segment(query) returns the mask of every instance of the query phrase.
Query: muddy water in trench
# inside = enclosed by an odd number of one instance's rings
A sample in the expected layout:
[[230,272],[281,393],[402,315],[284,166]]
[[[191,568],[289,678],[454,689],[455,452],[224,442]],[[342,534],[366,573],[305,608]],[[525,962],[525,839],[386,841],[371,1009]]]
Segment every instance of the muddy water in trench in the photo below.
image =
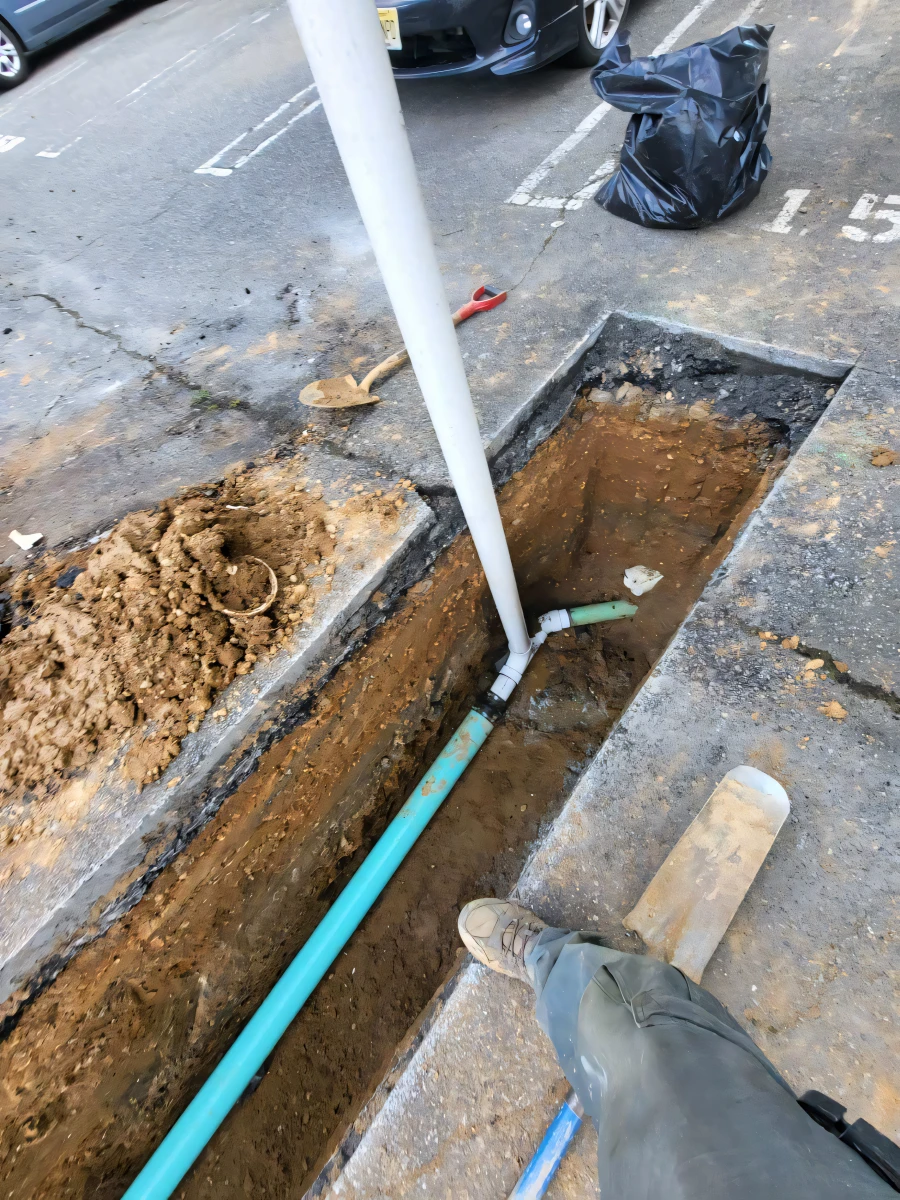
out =
[[[780,459],[766,425],[697,419],[647,393],[626,405],[578,403],[572,415],[503,491],[502,505],[527,609],[533,616],[548,607],[623,597],[623,569],[639,563],[661,570],[665,581],[641,600],[637,619],[554,637],[532,665],[505,718],[279,1046],[258,1089],[233,1113],[177,1194],[186,1197],[297,1196],[378,1081],[398,1041],[457,960],[456,913],[470,897],[509,891],[541,823],[553,814],[697,596]],[[324,688],[309,720],[265,755],[258,770],[125,920],[84,951],[28,1010],[0,1050],[0,1195],[117,1198],[296,950],[484,683],[502,644],[469,540],[461,537],[351,662]]]

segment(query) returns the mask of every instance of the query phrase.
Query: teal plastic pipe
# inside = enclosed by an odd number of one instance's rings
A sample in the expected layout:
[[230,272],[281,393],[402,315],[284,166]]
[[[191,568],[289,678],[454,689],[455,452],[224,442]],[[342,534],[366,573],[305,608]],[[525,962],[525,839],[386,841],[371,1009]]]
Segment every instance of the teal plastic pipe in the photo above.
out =
[[573,626],[586,625],[614,619],[634,617],[638,610],[637,606],[624,601],[614,601],[569,609],[569,615]]
[[399,865],[494,728],[485,716],[472,709],[321,922],[124,1195],[123,1200],[167,1200],[253,1078],[395,872]]

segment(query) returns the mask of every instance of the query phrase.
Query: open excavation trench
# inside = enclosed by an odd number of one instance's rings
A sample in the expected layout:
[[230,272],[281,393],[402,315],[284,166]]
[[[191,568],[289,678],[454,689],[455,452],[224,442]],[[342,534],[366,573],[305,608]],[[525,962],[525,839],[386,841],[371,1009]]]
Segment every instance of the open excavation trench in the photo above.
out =
[[[589,356],[580,396],[558,430],[503,489],[500,501],[527,612],[533,617],[549,608],[625,597],[623,570],[638,563],[661,571],[664,581],[640,600],[636,619],[553,636],[532,664],[503,720],[276,1050],[255,1088],[231,1115],[179,1190],[182,1197],[301,1196],[381,1079],[398,1044],[461,957],[455,925],[459,906],[477,895],[509,893],[531,845],[553,816],[662,651],[787,457],[792,439],[805,433],[826,402],[827,383],[697,355],[677,336],[664,344],[631,329]],[[77,956],[55,982],[27,1008],[0,1048],[0,1196],[117,1198],[315,925],[493,671],[504,644],[470,541],[462,535],[321,691],[308,719],[263,756],[257,769],[129,915]]]

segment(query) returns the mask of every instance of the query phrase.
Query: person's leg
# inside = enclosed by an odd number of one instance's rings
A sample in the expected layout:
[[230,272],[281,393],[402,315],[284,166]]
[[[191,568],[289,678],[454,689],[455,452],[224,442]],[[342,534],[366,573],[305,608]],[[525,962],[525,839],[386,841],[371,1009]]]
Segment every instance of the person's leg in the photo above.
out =
[[599,1131],[598,1167],[601,1195],[607,1200],[829,1200],[840,1197],[870,1200],[897,1195],[851,1150],[816,1124],[803,1110],[780,1075],[717,1000],[674,968],[649,956],[624,954],[603,946],[596,934],[548,928],[529,911],[512,902],[481,900],[465,907],[459,917],[460,934],[468,949],[486,966],[531,983],[537,994],[537,1018],[554,1045],[563,1070]]

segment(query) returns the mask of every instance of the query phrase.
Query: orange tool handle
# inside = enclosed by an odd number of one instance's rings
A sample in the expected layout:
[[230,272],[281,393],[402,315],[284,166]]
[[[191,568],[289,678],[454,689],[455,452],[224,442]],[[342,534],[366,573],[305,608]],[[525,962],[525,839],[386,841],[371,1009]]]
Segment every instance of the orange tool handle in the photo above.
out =
[[489,285],[483,285],[474,292],[470,301],[465,304],[453,314],[454,325],[458,325],[476,313],[494,308],[505,301],[507,297],[507,292],[498,290]]

